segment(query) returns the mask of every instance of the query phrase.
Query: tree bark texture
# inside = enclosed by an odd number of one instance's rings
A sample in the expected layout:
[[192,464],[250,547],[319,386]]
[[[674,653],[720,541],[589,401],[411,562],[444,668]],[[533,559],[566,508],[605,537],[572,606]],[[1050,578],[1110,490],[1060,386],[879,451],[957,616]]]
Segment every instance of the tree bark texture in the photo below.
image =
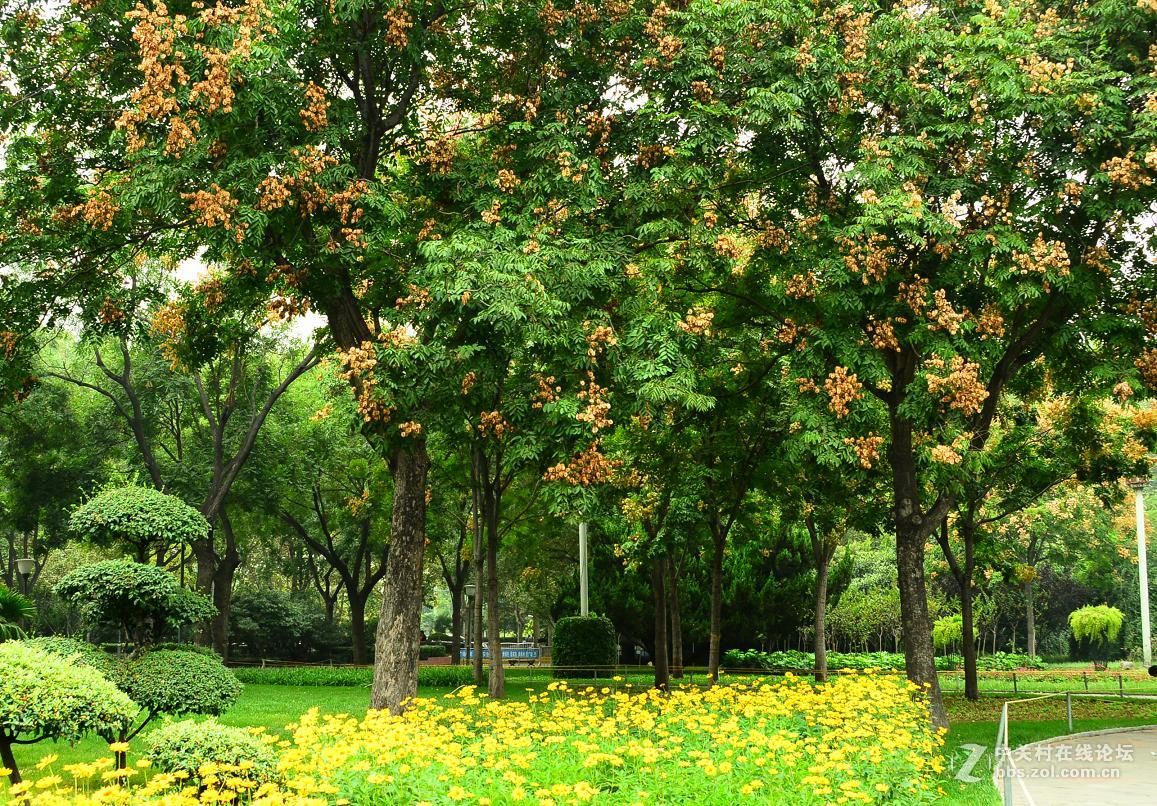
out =
[[425,545],[426,503],[426,483],[430,462],[423,438],[410,438],[410,445],[394,452],[391,463],[394,479],[391,542],[387,557],[385,581],[376,640],[376,652],[371,701],[372,708],[401,713],[407,700],[417,695],[420,635],[420,620],[423,595],[422,574]]

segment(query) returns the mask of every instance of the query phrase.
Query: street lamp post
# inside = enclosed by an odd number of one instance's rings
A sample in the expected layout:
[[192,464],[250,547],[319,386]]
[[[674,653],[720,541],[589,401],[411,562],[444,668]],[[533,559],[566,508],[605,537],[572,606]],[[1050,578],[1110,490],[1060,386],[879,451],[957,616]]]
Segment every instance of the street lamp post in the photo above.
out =
[[1152,667],[1152,644],[1150,620],[1146,541],[1145,514],[1143,492],[1149,480],[1137,478],[1129,480],[1129,485],[1135,493],[1136,527],[1137,533],[1139,578],[1143,652],[1145,667]]
[[589,616],[589,588],[588,565],[587,523],[583,520],[579,525],[579,552],[580,574],[580,614],[584,617]]
[[22,592],[26,597],[28,594],[29,578],[35,570],[35,560],[31,558],[19,558],[15,562],[17,572],[21,579],[21,586]]

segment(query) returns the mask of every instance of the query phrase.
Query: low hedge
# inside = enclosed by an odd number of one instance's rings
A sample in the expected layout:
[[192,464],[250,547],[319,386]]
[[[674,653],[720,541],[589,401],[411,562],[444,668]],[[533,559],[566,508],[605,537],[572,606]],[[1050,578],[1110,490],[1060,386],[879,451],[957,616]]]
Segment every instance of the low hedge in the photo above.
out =
[[213,719],[205,720],[186,720],[166,725],[149,734],[150,744],[147,756],[162,773],[184,773],[194,785],[201,785],[202,765],[213,764],[220,766],[219,774],[260,784],[278,780],[278,763],[275,751],[259,738],[245,729],[222,725]]
[[[290,666],[270,667],[237,667],[233,669],[238,680],[245,684],[299,686],[335,686],[370,687],[372,683],[373,667],[337,666]],[[447,666],[423,666],[419,668],[419,686],[433,688],[454,688],[473,683],[471,666]]]
[[[729,650],[724,653],[724,667],[734,670],[754,669],[808,673],[815,669],[814,654],[795,650],[779,651],[770,653],[757,650]],[[828,670],[863,670],[871,668],[885,670],[902,671],[905,667],[904,655],[900,653],[882,652],[852,653],[828,652],[827,657]],[[1038,659],[1031,659],[1025,654],[999,652],[992,655],[983,655],[978,658],[978,669],[982,671],[1010,671],[1023,668],[1032,669],[1042,669],[1046,666]],[[935,660],[937,669],[943,671],[963,669],[963,658],[959,655],[937,656]]]

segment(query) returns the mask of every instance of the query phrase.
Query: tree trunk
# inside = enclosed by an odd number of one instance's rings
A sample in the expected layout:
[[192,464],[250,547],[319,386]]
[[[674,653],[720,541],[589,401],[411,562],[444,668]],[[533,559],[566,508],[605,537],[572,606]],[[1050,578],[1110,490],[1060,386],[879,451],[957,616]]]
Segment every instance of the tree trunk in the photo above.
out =
[[4,737],[0,737],[0,765],[9,770],[9,778],[10,784],[19,784],[22,780],[17,764],[15,760],[11,742]]
[[[197,564],[196,583],[196,588],[199,593],[210,598],[216,603],[215,587],[216,557],[213,540],[213,534],[211,530],[209,539],[194,541],[191,545],[193,554]],[[213,646],[213,630],[211,625],[203,625],[197,633],[196,642],[204,646]]]
[[394,484],[390,547],[387,555],[385,580],[377,634],[371,706],[376,709],[386,709],[395,714],[402,712],[406,702],[417,694],[421,612],[423,597],[422,573],[425,544],[426,510],[426,481],[430,463],[424,439],[410,437],[414,444],[394,452],[391,462]]
[[897,532],[897,558],[906,672],[909,679],[927,691],[932,721],[939,726],[947,726],[947,717],[937,676],[931,633],[931,620],[928,611],[924,572],[924,537],[901,528]]
[[718,682],[721,653],[723,559],[726,540],[724,534],[716,528],[713,535],[713,549],[711,565],[710,624],[710,636],[708,666],[708,675],[712,682]]
[[965,580],[960,592],[962,623],[962,650],[964,665],[965,687],[965,697],[972,701],[979,701],[977,654],[977,648],[974,623],[973,602],[973,592],[971,587],[970,580]]
[[1024,583],[1024,590],[1026,601],[1026,626],[1027,632],[1026,645],[1026,651],[1030,658],[1034,658],[1036,654],[1035,608],[1034,599],[1034,582],[1030,579]]
[[461,665],[460,650],[462,646],[463,612],[463,598],[462,587],[460,586],[456,589],[451,591],[452,619],[451,627],[450,660],[451,665]]
[[681,624],[681,611],[678,593],[678,575],[675,561],[669,558],[666,563],[668,574],[668,583],[667,598],[669,611],[671,655],[670,671],[673,678],[682,680],[683,674],[683,644]]
[[814,630],[815,682],[827,682],[826,636],[825,620],[826,614],[826,605],[828,594],[829,562],[825,561],[817,563],[817,575],[815,597]]
[[368,597],[363,597],[350,591],[348,597],[350,611],[351,643],[351,662],[356,665],[362,665],[368,663],[368,657],[365,633],[365,610]]
[[499,594],[497,559],[499,534],[496,502],[491,497],[487,521],[487,539],[486,552],[487,578],[488,640],[490,659],[488,686],[489,697],[496,699],[505,698],[504,668],[501,653]]
[[654,607],[654,651],[653,662],[655,687],[662,690],[669,690],[670,680],[668,662],[668,640],[667,631],[668,617],[666,611],[667,597],[665,589],[665,571],[666,557],[653,559],[652,570],[652,580]]

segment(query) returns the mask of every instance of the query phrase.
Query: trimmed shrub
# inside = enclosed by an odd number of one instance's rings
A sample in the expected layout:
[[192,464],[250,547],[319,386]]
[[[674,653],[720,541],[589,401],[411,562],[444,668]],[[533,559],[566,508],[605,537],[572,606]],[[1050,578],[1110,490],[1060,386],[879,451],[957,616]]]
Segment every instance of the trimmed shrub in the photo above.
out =
[[234,703],[244,687],[231,670],[225,667],[217,655],[183,650],[152,650],[139,657],[127,660],[118,671],[115,678],[121,688],[150,715],[162,713],[174,715],[197,714],[219,715]]
[[554,676],[564,678],[594,677],[599,668],[614,667],[618,662],[618,644],[614,627],[610,620],[602,616],[575,616],[562,618],[556,623],[552,651],[552,663],[555,668]]
[[211,763],[221,766],[219,773],[261,783],[277,780],[278,776],[276,753],[258,737],[244,729],[222,725],[214,719],[204,720],[184,720],[166,725],[149,734],[150,744],[147,756],[160,771],[168,773],[186,773],[192,785],[199,785],[201,765]]
[[68,526],[77,536],[102,546],[121,544],[131,547],[138,557],[144,557],[153,545],[165,542],[179,542],[188,543],[208,537],[210,526],[200,512],[177,498],[150,488],[131,485],[124,487],[104,490],[73,511]]
[[25,743],[48,739],[78,740],[90,732],[107,738],[117,735],[128,725],[137,709],[129,697],[96,670],[79,662],[21,642],[0,642],[0,764],[11,769],[10,778],[14,783],[21,779],[11,751],[12,743]]
[[57,656],[71,658],[76,662],[91,667],[107,677],[112,678],[117,665],[117,659],[100,648],[83,640],[60,636],[50,636],[27,639],[22,643],[36,647]]
[[77,607],[84,622],[91,627],[124,627],[137,647],[149,647],[180,627],[205,621],[216,613],[216,609],[207,597],[181,587],[173,575],[158,567],[126,560],[110,560],[80,567],[68,574],[56,585],[55,592]]
[[435,657],[446,657],[449,653],[446,647],[436,644],[425,644],[420,646],[419,655],[420,659],[424,660]]

